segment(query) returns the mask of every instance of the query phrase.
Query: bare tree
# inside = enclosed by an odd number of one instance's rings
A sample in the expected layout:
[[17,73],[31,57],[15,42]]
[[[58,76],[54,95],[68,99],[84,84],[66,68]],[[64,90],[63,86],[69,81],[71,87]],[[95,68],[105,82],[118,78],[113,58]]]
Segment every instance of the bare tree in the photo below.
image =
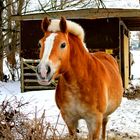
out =
[[3,43],[2,36],[2,14],[4,6],[3,4],[3,0],[0,0],[0,80],[3,80],[3,44],[2,41]]
[[24,11],[25,8],[26,10],[27,3],[30,1],[28,0],[4,0],[4,7],[3,22],[3,33],[4,51],[4,57],[7,57],[7,62],[6,60],[7,67],[8,67],[12,77],[12,80],[15,80],[15,72],[19,72],[16,70],[19,68],[19,64],[17,64],[16,57],[16,53],[20,50],[19,47],[20,42],[19,41],[19,24],[20,26],[19,21],[12,21],[10,20],[12,15],[21,15],[22,11]]
[[105,4],[104,4],[103,0],[49,0],[45,1],[39,0],[38,1],[39,4],[37,8],[29,9],[26,11],[27,12],[22,14],[37,12],[39,11],[44,12],[46,13],[47,11],[58,10],[74,9],[83,8],[97,7],[97,8],[101,7],[105,8]]

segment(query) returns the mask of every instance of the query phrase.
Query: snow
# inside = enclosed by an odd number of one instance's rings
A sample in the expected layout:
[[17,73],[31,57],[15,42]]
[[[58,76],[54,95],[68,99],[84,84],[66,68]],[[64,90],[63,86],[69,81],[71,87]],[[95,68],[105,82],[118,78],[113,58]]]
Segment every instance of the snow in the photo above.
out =
[[136,8],[140,8],[139,1],[140,0],[114,0],[116,1],[110,0],[103,0],[103,1],[107,8],[131,8],[129,9]]
[[133,75],[132,85],[133,84],[135,86],[140,86],[140,69],[139,65],[140,55],[140,49],[139,51],[135,50],[131,51],[133,55],[134,61],[134,63],[131,68],[131,75]]
[[[25,114],[29,114],[29,118],[34,118],[36,110],[37,112],[38,117],[42,117],[41,116],[45,108],[46,116],[46,121],[50,123],[52,126],[56,127],[59,132],[59,134],[63,133],[63,135],[68,133],[67,128],[66,130],[65,124],[60,114],[60,112],[56,105],[55,100],[55,90],[50,90],[44,91],[46,90],[40,91],[36,91],[21,93],[20,90],[20,83],[19,81],[13,82],[14,81],[10,81],[6,83],[4,82],[0,82],[0,102],[2,102],[5,98],[8,99],[12,100],[14,98],[23,102],[31,102],[25,106],[22,110]],[[124,135],[126,134],[129,136],[136,137],[140,138],[140,102],[138,99],[134,100],[129,100],[125,98],[123,98],[120,106],[110,117],[107,127],[107,131],[110,132],[115,132],[116,134],[120,134]],[[140,51],[133,51],[135,63],[132,68],[132,72],[134,75],[134,77],[139,78],[140,76],[140,71],[138,68],[139,64],[138,66],[140,55]],[[83,119],[80,123],[79,127],[80,133],[82,136],[87,134],[87,128]],[[58,121],[57,126],[55,126],[57,121]]]
[[110,120],[108,124],[108,129],[113,129],[117,131],[117,133],[126,134],[126,133],[130,136],[139,136],[140,139],[140,101],[138,100],[129,100],[125,98],[123,98],[121,105],[115,112],[111,115]]
[[[60,112],[56,105],[55,100],[55,90],[50,90],[44,91],[46,90],[40,91],[34,91],[30,92],[20,93],[20,81],[14,82],[11,81],[7,83],[1,82],[0,83],[0,102],[2,102],[5,98],[8,99],[12,100],[12,98],[16,98],[18,100],[22,100],[22,102],[31,102],[25,106],[22,110],[25,114],[29,114],[29,117],[32,118],[35,116],[35,111],[37,111],[37,117],[41,117],[42,114],[45,108],[46,116],[46,121],[50,123],[51,125],[55,127],[59,115],[60,115],[56,129],[59,130],[59,134],[64,133],[63,134],[67,134],[68,132],[65,126],[65,124],[60,114]],[[108,132],[112,131],[113,129],[116,133],[120,133],[124,134],[127,133],[128,135],[138,137],[140,138],[140,101],[138,100],[129,100],[125,98],[123,98],[121,105],[110,117],[107,127]],[[80,133],[82,136],[87,134],[87,128],[84,121],[80,121],[80,125],[79,127]],[[63,131],[64,127],[65,128],[64,132]]]
[[131,69],[132,71],[132,75],[134,75],[134,79],[136,79],[140,78],[140,68],[138,67],[140,59],[140,51],[132,50],[134,51],[131,51],[133,55],[134,60],[134,64],[133,64]]

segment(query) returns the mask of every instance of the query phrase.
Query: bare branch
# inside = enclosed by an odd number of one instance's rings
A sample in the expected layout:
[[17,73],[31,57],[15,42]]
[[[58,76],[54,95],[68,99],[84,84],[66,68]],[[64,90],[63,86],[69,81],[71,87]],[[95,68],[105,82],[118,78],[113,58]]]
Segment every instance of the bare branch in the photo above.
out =
[[8,3],[7,5],[2,8],[6,9],[9,5],[10,6],[18,2],[20,0],[16,0],[16,1]]
[[41,3],[40,0],[38,0],[39,4],[40,5],[42,10],[43,10],[44,14],[45,13],[47,12],[45,11],[44,8]]

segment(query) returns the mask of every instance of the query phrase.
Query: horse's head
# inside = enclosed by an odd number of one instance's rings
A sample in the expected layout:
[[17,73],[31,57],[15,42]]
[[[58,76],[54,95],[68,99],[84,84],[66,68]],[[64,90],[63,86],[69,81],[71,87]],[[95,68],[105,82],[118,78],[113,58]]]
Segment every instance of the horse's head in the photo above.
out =
[[68,37],[67,26],[65,18],[62,17],[61,20],[48,20],[48,18],[45,18],[42,22],[42,29],[44,33],[44,37],[43,38],[39,40],[40,52],[40,62],[38,66],[37,67],[37,76],[40,84],[47,85],[53,80],[57,77],[62,73],[65,72],[66,66],[68,64],[70,48],[69,49]]

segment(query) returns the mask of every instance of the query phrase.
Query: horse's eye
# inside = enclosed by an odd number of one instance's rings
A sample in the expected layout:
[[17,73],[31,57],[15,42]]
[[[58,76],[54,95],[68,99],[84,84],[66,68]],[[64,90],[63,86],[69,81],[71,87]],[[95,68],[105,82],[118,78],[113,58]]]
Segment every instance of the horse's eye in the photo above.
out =
[[41,46],[41,45],[38,41],[38,46],[40,50]]
[[62,43],[60,47],[62,48],[62,49],[66,47],[66,43]]

